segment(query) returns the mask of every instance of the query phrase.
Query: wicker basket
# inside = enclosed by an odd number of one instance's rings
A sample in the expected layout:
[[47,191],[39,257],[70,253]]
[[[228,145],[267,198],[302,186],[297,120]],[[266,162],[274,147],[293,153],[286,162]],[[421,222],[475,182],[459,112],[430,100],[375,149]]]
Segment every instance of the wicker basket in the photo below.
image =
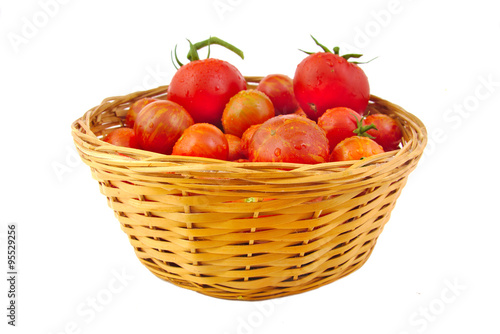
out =
[[[112,129],[123,125],[124,117],[132,102],[144,97],[166,98],[167,85],[156,89],[106,99],[72,124],[72,135],[81,158],[91,169],[93,177],[99,182],[100,190],[106,197],[141,262],[156,276],[181,287],[219,298],[247,300],[261,300],[296,294],[321,287],[355,271],[367,261],[409,175],[415,168],[427,141],[426,129],[420,120],[396,105],[372,95],[369,107],[371,113],[384,113],[396,118],[403,129],[403,146],[399,151],[388,152],[355,162],[340,162],[309,165],[282,163],[242,163],[190,157],[170,156],[145,151],[113,146],[102,141],[102,137]],[[248,87],[253,88],[260,77],[247,77]]]

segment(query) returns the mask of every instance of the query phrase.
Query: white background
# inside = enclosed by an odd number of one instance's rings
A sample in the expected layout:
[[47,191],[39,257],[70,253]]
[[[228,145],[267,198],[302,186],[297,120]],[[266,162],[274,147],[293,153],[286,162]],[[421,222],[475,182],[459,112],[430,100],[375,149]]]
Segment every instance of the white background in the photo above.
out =
[[[0,332],[6,333],[69,333],[305,333],[499,333],[500,294],[498,192],[498,125],[500,121],[500,21],[494,0],[461,1],[399,0],[327,1],[202,0],[181,1],[11,0],[0,2],[1,179],[0,253]],[[167,84],[174,72],[169,53],[177,43],[180,56],[187,52],[186,37],[195,42],[213,35],[231,42],[245,51],[245,60],[214,46],[211,54],[235,64],[245,76],[283,73],[292,76],[303,55],[298,49],[317,50],[309,34],[331,47],[339,44],[345,52],[359,51],[375,61],[361,66],[369,76],[372,93],[396,103],[417,116],[426,124],[430,139],[423,160],[411,176],[370,259],[360,270],[345,278],[309,293],[267,302],[244,302],[219,300],[173,286],[154,277],[138,260],[87,166],[76,158],[69,125],[104,98]],[[8,223],[18,223],[18,327],[7,326],[6,235]]]

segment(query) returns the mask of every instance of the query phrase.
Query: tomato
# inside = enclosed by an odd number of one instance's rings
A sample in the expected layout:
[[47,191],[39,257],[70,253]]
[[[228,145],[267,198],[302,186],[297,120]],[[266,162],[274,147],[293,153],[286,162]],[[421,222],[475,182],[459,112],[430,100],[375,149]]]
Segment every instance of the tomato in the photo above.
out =
[[247,88],[246,82],[244,78],[237,68],[225,61],[212,58],[193,61],[182,66],[174,75],[169,86],[167,94],[167,99],[182,105],[190,114],[196,123],[209,123],[221,127],[221,119],[224,109],[230,98],[238,92]]
[[383,147],[379,145],[373,140],[367,137],[356,136],[352,136],[341,141],[333,150],[330,157],[330,161],[339,161],[358,160],[377,154],[384,152]]
[[303,117],[307,117],[307,115],[300,107],[292,114],[295,114]]
[[124,127],[125,128],[118,128],[113,130],[104,137],[104,141],[113,145],[132,148],[139,149],[140,147],[138,140],[133,129]]
[[289,77],[283,74],[270,74],[263,78],[259,83],[256,89],[266,94],[271,100],[275,109],[275,115],[288,114],[294,113],[299,107],[298,103],[295,97],[293,89],[293,80]]
[[294,92],[297,100],[300,106],[308,116],[315,121],[328,109],[336,107],[348,107],[363,115],[367,106],[370,96],[369,82],[365,73],[356,63],[347,61],[351,57],[358,57],[361,55],[349,55],[339,56],[337,47],[333,50],[337,53],[333,53],[323,46],[324,52],[319,52],[311,54],[304,59],[298,64],[293,80]]
[[363,119],[363,125],[367,125],[374,124],[377,129],[372,129],[367,131],[366,133],[373,137],[376,142],[384,148],[384,151],[390,151],[398,149],[400,144],[402,140],[402,134],[401,129],[399,125],[396,120],[389,116],[384,114],[372,114]]
[[172,154],[175,155],[190,156],[210,158],[224,160],[228,160],[229,151],[228,142],[223,132],[213,124],[205,123],[196,123],[185,130],[183,134],[175,144]]
[[230,99],[225,108],[222,117],[222,123],[225,133],[232,134],[241,137],[246,129],[255,124],[260,124],[275,116],[275,111],[271,99],[261,91],[251,89],[241,91],[236,94]]
[[249,144],[253,135],[257,129],[261,124],[257,124],[250,126],[243,134],[241,138],[241,147],[246,156],[248,157],[248,152]]
[[225,134],[225,136],[228,142],[228,149],[229,151],[227,160],[232,161],[238,160],[241,159],[245,159],[247,156],[246,152],[242,149],[241,143],[241,139],[238,137],[234,135],[229,134]]
[[328,109],[323,115],[321,115],[318,120],[318,125],[325,130],[329,143],[330,150],[333,150],[338,143],[347,138],[355,135],[354,132],[358,127],[357,123],[356,112],[350,108],[340,107]]
[[175,143],[186,129],[194,123],[193,119],[185,109],[175,102],[163,100],[159,100],[145,106],[137,116],[134,128],[140,145],[142,149],[164,154],[170,154]]
[[324,131],[313,121],[307,118],[293,114],[287,115],[278,115],[268,120],[258,127],[253,135],[249,145],[249,160],[253,162],[286,162],[311,164],[327,162],[329,158],[329,151],[328,140]]
[[143,98],[138,100],[131,105],[129,110],[127,113],[125,123],[127,127],[132,128],[134,127],[135,121],[137,117],[137,114],[147,105],[153,102],[158,101],[158,99],[152,98]]

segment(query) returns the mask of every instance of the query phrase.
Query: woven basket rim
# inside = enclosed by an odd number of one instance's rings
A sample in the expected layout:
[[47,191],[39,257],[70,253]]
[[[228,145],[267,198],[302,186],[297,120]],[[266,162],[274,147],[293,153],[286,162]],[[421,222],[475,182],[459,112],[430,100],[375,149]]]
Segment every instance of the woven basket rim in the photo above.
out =
[[[103,141],[101,136],[97,136],[91,129],[92,119],[101,113],[115,108],[126,103],[132,103],[139,99],[146,97],[158,97],[165,96],[169,85],[164,85],[149,90],[139,91],[125,95],[106,98],[98,105],[90,109],[81,117],[75,120],[71,125],[72,134],[75,141],[87,144],[82,146],[100,153],[114,164],[126,165],[136,167],[154,165],[159,166],[163,163],[166,168],[170,166],[172,170],[177,170],[172,167],[172,163],[184,166],[198,166],[197,170],[209,169],[213,167],[219,168],[224,165],[231,169],[269,169],[286,173],[291,171],[314,172],[339,168],[361,168],[368,167],[395,159],[401,159],[406,160],[422,153],[427,143],[427,131],[422,121],[414,115],[408,112],[401,107],[372,94],[370,96],[370,103],[384,103],[393,109],[397,109],[396,118],[401,122],[403,126],[412,130],[414,136],[409,140],[404,140],[401,148],[397,150],[386,152],[357,161],[331,162],[308,164],[281,162],[239,162],[197,157],[169,155],[143,150],[116,146]],[[248,87],[253,88],[252,84],[260,81],[263,76],[246,76]],[[124,126],[123,119],[116,127]]]

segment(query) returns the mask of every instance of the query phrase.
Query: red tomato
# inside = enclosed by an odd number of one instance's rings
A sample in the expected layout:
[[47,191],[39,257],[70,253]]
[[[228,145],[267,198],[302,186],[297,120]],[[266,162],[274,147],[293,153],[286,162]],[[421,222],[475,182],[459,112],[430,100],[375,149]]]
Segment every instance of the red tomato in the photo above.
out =
[[161,100],[149,104],[143,108],[137,117],[134,127],[140,146],[145,150],[165,154],[170,154],[175,143],[180,137],[185,129],[186,129],[194,123],[193,119],[183,107],[172,101]]
[[249,160],[253,162],[286,162],[311,164],[327,162],[329,158],[329,151],[328,140],[324,131],[313,121],[307,118],[293,114],[276,116],[270,119],[257,128],[249,144]]
[[129,110],[127,113],[125,123],[127,127],[132,128],[134,127],[135,121],[137,117],[137,114],[147,105],[153,102],[158,101],[158,99],[152,98],[143,98],[138,100],[131,105]]
[[342,107],[338,107],[336,108],[328,109],[324,114],[319,117],[318,121],[318,125],[325,130],[329,143],[330,150],[333,150],[338,143],[347,138],[355,135],[353,131],[357,128],[357,121],[356,117],[357,113],[353,109]]
[[311,54],[301,61],[296,69],[295,75],[293,79],[294,91],[297,101],[308,117],[316,121],[327,109],[338,107],[348,107],[363,115],[368,103],[370,95],[369,83],[364,71],[356,64],[347,60],[354,55],[348,55],[342,56],[338,55],[338,48],[334,49],[336,53],[332,53],[327,49],[322,46],[326,52],[319,52]]
[[183,134],[175,144],[172,154],[175,155],[190,156],[210,158],[222,160],[228,160],[229,151],[228,142],[223,132],[218,128],[212,124],[204,123],[196,123],[185,130]]
[[262,123],[275,116],[275,111],[271,100],[264,93],[257,90],[243,90],[231,97],[224,110],[222,117],[222,123],[225,133],[232,134],[241,137],[246,129],[253,125]]
[[372,136],[375,141],[384,148],[384,151],[390,151],[398,149],[400,144],[402,140],[402,134],[401,129],[396,120],[387,115],[383,114],[374,114],[366,117],[363,121],[363,126],[374,124],[377,129],[369,129],[366,133]]
[[241,145],[242,149],[247,157],[248,157],[248,152],[249,144],[253,135],[257,129],[261,124],[256,124],[251,126],[243,133],[243,134],[241,138]]
[[259,83],[256,89],[266,94],[271,100],[275,109],[275,115],[288,114],[294,113],[299,107],[298,103],[295,97],[293,89],[293,80],[289,77],[283,74],[270,74],[262,79]]
[[113,130],[104,137],[104,141],[113,145],[132,148],[139,149],[140,147],[138,140],[133,129],[124,127],[125,128],[118,128]]
[[230,98],[238,92],[247,88],[246,82],[244,78],[237,68],[225,61],[212,58],[197,60],[188,63],[180,67],[174,75],[168,88],[167,99],[182,105],[191,115],[196,123],[209,123],[221,127],[221,119],[224,109]]
[[343,140],[336,146],[332,152],[330,157],[330,161],[339,161],[358,160],[377,154],[384,152],[383,148],[370,138],[366,137],[357,136],[353,136]]
[[241,146],[241,139],[238,137],[234,135],[229,134],[225,134],[225,136],[228,142],[228,147],[229,151],[227,160],[232,161],[233,161],[246,158],[247,156],[246,152],[244,152]]

